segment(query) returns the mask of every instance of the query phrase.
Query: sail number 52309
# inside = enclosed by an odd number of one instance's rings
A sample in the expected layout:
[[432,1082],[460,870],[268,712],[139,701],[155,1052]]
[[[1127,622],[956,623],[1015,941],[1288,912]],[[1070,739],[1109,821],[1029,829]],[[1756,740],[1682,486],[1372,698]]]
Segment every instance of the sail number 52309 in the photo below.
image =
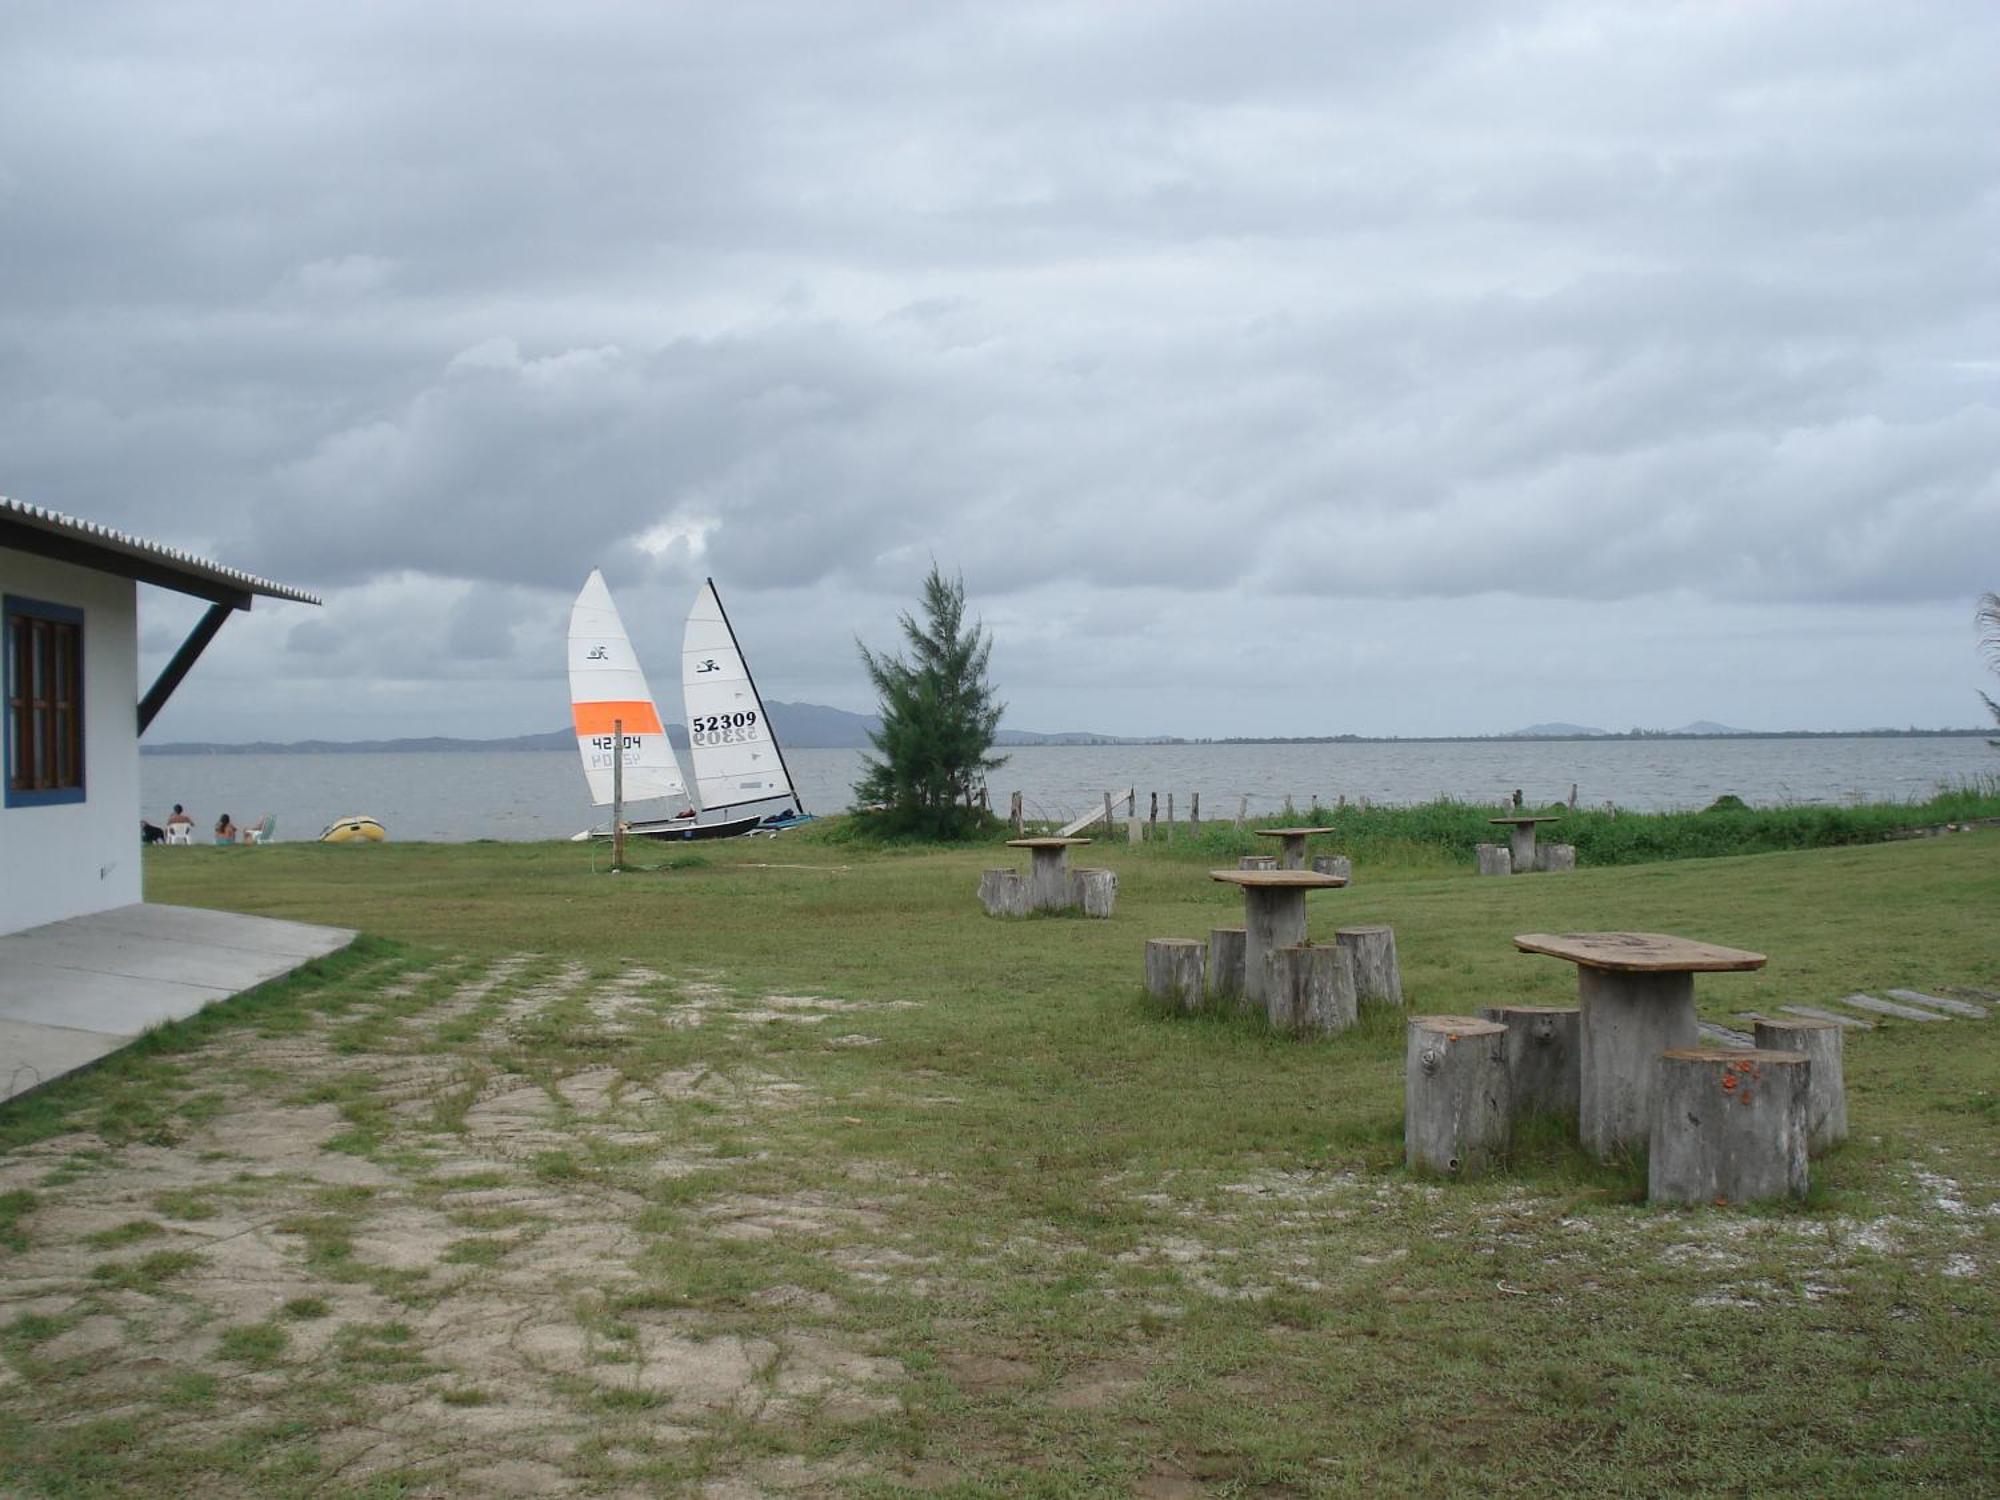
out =
[[690,723],[690,736],[695,743],[708,744],[728,744],[748,742],[759,737],[757,726],[758,716],[753,710],[728,714],[692,717]]

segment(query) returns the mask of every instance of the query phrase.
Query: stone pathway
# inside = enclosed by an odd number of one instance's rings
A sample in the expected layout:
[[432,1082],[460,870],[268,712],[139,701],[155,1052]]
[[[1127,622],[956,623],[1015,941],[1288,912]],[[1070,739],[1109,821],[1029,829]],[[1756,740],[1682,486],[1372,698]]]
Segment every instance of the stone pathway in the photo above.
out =
[[[1849,1030],[1873,1030],[1882,1017],[1925,1023],[1944,1022],[1955,1019],[1986,1020],[2000,1003],[2000,991],[1970,986],[1957,986],[1944,996],[1903,988],[1885,988],[1886,999],[1859,991],[1818,1006],[1787,1004],[1778,1008],[1788,1014],[1815,1020],[1834,1021]],[[1743,1034],[1704,1021],[1701,1034],[1715,1040]],[[1746,1011],[1739,1018],[1753,1022],[1769,1018]],[[1727,1045],[1748,1045],[1747,1037],[1744,1043],[1729,1041]]]

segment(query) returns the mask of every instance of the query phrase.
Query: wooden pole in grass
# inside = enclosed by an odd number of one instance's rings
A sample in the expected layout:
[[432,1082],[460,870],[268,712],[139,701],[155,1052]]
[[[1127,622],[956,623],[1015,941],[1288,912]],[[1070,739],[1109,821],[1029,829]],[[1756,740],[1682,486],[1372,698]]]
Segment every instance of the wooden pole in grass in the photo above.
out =
[[1159,803],[1157,791],[1152,791],[1150,796],[1148,826],[1146,835],[1149,842],[1157,838]]
[[1198,791],[1191,793],[1190,804],[1190,830],[1191,836],[1198,836],[1200,831],[1200,810],[1199,795]]
[[613,814],[613,850],[612,869],[614,873],[621,870],[624,860],[623,771],[624,749],[621,719],[614,719]]

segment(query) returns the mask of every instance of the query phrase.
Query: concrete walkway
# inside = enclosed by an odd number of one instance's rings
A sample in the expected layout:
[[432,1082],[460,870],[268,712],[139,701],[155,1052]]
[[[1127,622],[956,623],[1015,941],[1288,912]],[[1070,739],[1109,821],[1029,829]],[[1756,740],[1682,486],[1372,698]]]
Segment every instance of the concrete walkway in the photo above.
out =
[[357,934],[352,931],[194,908],[139,904],[0,936],[0,1100],[5,1100],[120,1049],[148,1028],[190,1016],[211,1002],[224,1000],[346,946]]

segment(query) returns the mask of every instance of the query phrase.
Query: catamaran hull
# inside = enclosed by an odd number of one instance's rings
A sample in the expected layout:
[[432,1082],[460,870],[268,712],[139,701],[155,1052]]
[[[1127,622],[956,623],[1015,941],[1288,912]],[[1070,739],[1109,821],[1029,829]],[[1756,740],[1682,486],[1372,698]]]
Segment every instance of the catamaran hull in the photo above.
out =
[[[702,823],[681,819],[632,822],[626,825],[627,836],[672,841],[690,841],[737,837],[756,832],[762,820],[754,816],[719,822]],[[573,842],[612,838],[610,829],[590,829],[571,837]]]

